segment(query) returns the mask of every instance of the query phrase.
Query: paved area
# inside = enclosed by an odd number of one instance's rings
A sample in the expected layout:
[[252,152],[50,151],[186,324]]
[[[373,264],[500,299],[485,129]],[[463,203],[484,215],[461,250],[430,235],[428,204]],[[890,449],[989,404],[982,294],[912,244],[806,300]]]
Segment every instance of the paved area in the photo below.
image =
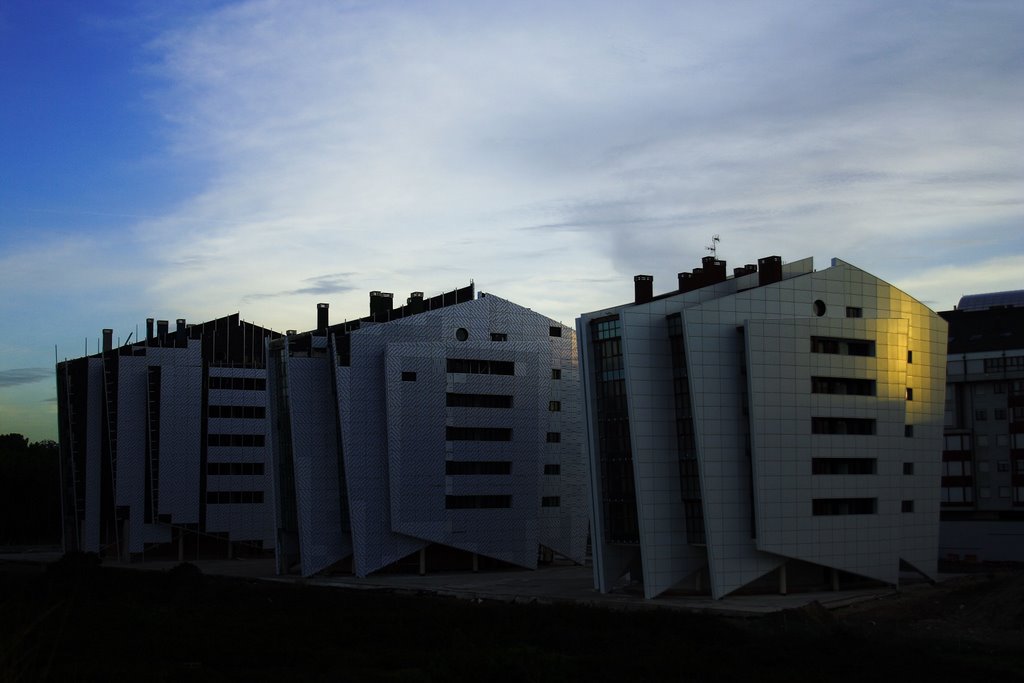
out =
[[[894,589],[882,586],[868,589],[793,593],[789,594],[735,595],[716,601],[707,596],[669,594],[645,601],[640,589],[628,587],[609,594],[601,594],[593,589],[592,568],[572,565],[554,565],[533,571],[519,570],[432,573],[422,576],[411,574],[387,574],[361,578],[350,576],[334,576],[303,579],[297,576],[276,576],[274,561],[270,559],[194,560],[204,574],[251,578],[282,582],[293,582],[360,590],[378,590],[414,594],[433,594],[473,600],[493,600],[522,603],[576,603],[616,609],[673,609],[738,616],[760,615],[800,607],[816,602],[831,609],[892,594]],[[43,564],[57,560],[62,554],[57,551],[39,552],[0,553],[0,561],[30,562]],[[164,572],[177,565],[177,561],[161,560],[128,563],[104,559],[104,566]]]

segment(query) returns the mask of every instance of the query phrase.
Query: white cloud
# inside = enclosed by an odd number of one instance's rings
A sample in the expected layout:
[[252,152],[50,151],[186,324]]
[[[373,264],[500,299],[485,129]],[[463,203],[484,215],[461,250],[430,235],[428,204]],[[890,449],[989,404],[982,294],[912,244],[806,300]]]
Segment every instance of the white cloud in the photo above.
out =
[[[561,319],[630,297],[632,273],[652,271],[667,290],[676,272],[696,265],[711,234],[722,234],[722,254],[734,266],[774,252],[789,258],[838,256],[889,279],[1021,247],[1024,132],[1019,6],[941,3],[838,7],[814,3],[513,5],[284,3],[260,1],[232,5],[169,32],[154,45],[170,87],[158,99],[175,130],[175,149],[213,176],[205,191],[164,219],[140,225],[140,234],[166,266],[152,280],[152,292],[194,318],[215,316],[244,306],[243,315],[279,327],[294,327],[313,312],[310,279],[344,270],[345,287],[321,291],[342,315],[364,315],[366,290],[441,290],[475,277],[480,286]],[[932,289],[912,293],[925,300],[942,298]],[[563,282],[563,293],[552,297],[551,281]]]

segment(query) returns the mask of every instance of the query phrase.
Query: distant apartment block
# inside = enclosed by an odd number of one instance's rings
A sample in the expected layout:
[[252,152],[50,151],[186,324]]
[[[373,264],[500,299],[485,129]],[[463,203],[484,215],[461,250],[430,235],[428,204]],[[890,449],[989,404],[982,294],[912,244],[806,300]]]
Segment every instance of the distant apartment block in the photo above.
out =
[[944,446],[942,467],[940,555],[945,559],[973,561],[1024,561],[1024,290],[963,296],[955,310],[939,313],[949,324]]
[[329,326],[327,304],[318,304],[316,330],[280,334],[239,320],[238,314],[198,325],[147,321],[146,338],[114,345],[112,331],[105,329],[102,351],[57,364],[66,547],[132,558],[163,556],[186,558],[274,551],[280,571],[308,575],[332,569],[364,575],[383,570],[424,570],[442,567],[477,568],[506,564],[533,568],[556,553],[583,562],[588,530],[588,502],[579,403],[579,381],[573,329],[510,302],[474,291],[472,285],[430,298],[415,292],[402,307],[393,307],[391,293],[371,292],[369,316]]
[[858,576],[897,585],[902,567],[931,576],[936,572],[947,324],[921,303],[876,277],[835,258],[829,268],[815,272],[811,258],[786,264],[777,255],[727,273],[725,262],[711,256],[691,272],[681,272],[671,292],[655,295],[651,276],[636,275],[634,301],[585,314],[577,320],[591,477],[595,587],[607,592],[629,578],[642,583],[645,596],[654,597],[670,589],[707,591],[717,599],[739,590],[806,584],[832,586]]

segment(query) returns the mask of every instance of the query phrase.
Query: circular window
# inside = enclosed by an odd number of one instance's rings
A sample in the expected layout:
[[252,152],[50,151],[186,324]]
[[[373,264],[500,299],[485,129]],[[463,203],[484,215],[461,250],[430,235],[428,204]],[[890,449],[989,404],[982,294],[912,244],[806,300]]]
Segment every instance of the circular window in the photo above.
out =
[[824,315],[826,311],[826,306],[824,302],[820,300],[814,300],[813,306],[814,312],[816,316],[820,317]]
[[461,342],[467,340],[469,335],[468,336],[468,331],[464,328],[457,328],[455,335],[457,340]]

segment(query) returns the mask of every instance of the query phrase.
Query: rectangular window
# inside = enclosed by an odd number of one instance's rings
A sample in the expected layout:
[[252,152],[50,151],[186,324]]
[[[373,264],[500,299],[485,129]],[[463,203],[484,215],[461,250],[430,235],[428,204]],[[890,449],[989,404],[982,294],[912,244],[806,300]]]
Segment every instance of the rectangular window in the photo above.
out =
[[446,440],[451,441],[511,441],[512,435],[512,428],[483,427],[464,427],[446,426]]
[[858,307],[846,307],[846,318],[862,318],[862,308]]
[[975,410],[975,421],[987,421],[987,413],[985,409]]
[[246,463],[234,462],[230,463],[218,462],[207,462],[207,475],[224,476],[228,475],[239,476],[264,475],[265,471],[265,467],[264,463]]
[[560,475],[560,464],[544,464],[544,475]]
[[994,420],[1006,420],[1007,416],[1006,410],[997,408],[998,409],[994,409]]
[[812,393],[848,395],[855,395],[872,396],[876,395],[876,381],[868,379],[833,377],[825,377],[811,376],[812,385],[811,389]]
[[877,470],[877,459],[873,458],[812,458],[812,474],[819,475],[852,475],[875,474]]
[[548,410],[551,412],[561,412],[561,405],[560,401],[549,401],[549,405]]
[[472,394],[468,393],[455,393],[449,392],[446,396],[446,406],[452,407],[500,408],[505,409],[511,408],[513,399],[511,395]]
[[208,408],[208,416],[212,418],[265,419],[265,406],[236,406],[210,405]]
[[235,390],[256,390],[263,391],[266,387],[266,378],[240,377],[210,376],[208,379],[208,388],[212,389]]
[[208,434],[208,446],[221,447],[264,447],[265,443],[265,435],[239,434]]
[[506,333],[493,333],[493,331],[490,335],[491,341],[496,342],[505,342],[508,338]]
[[913,399],[913,389],[909,387],[907,387],[905,391],[905,397],[907,401],[912,401]]
[[908,349],[907,354],[907,363],[913,363],[913,351]]
[[561,378],[561,369],[557,368],[553,368],[551,371],[551,379],[556,380],[560,380]]
[[446,461],[445,466],[445,473],[452,476],[461,475],[509,475],[511,472],[511,461]]
[[914,462],[903,462],[903,475],[914,475]]
[[877,498],[824,498],[812,500],[812,515],[817,516],[829,516],[875,514],[877,507]]
[[561,326],[549,326],[549,336],[554,337],[562,337],[562,330]]
[[1008,460],[1002,460],[997,462],[997,472],[1010,472],[1010,464]]
[[560,496],[546,496],[541,498],[541,507],[560,507]]
[[857,418],[827,417],[812,417],[812,434],[840,434],[863,435],[872,435],[876,433],[875,419]]
[[446,509],[484,509],[511,508],[511,495],[445,495],[445,505]]
[[447,361],[447,373],[483,374],[506,375],[514,375],[514,362],[510,361],[487,360],[483,359],[457,359],[449,358]]
[[862,340],[811,336],[811,352],[816,353],[857,356],[875,356],[875,342],[871,340]]
[[206,498],[207,504],[262,504],[264,501],[264,491],[208,491]]
[[546,436],[546,443],[560,443],[561,439],[561,435],[560,432],[548,432]]
[[906,513],[910,513],[914,512],[914,500],[902,500],[901,503],[901,512]]
[[401,381],[417,381],[417,373],[412,371],[403,371],[401,374]]
[[914,425],[905,425],[904,430],[904,436],[909,438],[914,436]]

